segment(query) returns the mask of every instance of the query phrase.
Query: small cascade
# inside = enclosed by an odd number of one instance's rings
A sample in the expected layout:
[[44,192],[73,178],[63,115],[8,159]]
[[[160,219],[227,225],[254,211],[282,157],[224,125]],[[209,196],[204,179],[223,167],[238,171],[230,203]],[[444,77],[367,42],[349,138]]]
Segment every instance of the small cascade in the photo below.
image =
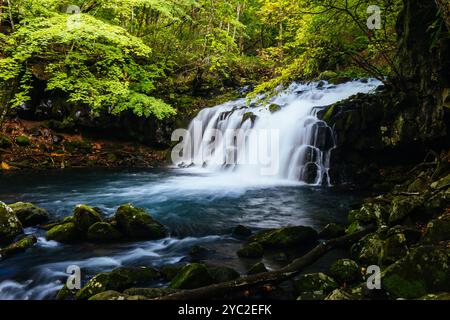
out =
[[262,96],[250,102],[245,99],[240,99],[202,110],[193,120],[188,128],[189,138],[183,138],[184,148],[183,161],[178,162],[178,166],[201,167],[216,171],[232,171],[248,179],[264,176],[303,182],[314,185],[330,185],[329,171],[331,150],[335,147],[335,140],[332,128],[317,117],[317,112],[326,106],[348,98],[358,93],[370,93],[381,84],[377,79],[357,80],[337,85],[333,85],[324,81],[308,83],[293,83],[287,88],[279,91],[277,95],[267,100]]

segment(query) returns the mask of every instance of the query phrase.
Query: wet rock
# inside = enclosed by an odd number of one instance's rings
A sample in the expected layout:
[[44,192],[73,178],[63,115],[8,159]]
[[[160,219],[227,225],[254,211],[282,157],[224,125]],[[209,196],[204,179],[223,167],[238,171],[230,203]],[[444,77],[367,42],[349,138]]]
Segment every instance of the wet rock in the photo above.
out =
[[9,206],[20,221],[23,227],[28,227],[38,225],[47,222],[49,218],[49,215],[47,211],[34,205],[31,203],[22,202],[18,202],[10,205]]
[[263,273],[268,271],[266,267],[263,262],[259,262],[250,267],[250,269],[248,271],[248,275],[259,274],[259,273]]
[[364,203],[359,210],[354,210],[350,211],[348,218],[350,224],[357,222],[360,225],[366,225],[372,223],[377,223],[378,226],[384,225],[387,218],[389,214],[387,206],[377,203]]
[[345,227],[341,225],[334,223],[330,223],[326,225],[322,231],[320,231],[318,235],[320,239],[324,239],[326,240],[339,237],[344,235],[345,233]]
[[70,243],[74,242],[79,241],[81,236],[80,232],[74,222],[68,222],[66,223],[60,224],[53,227],[47,232],[47,239],[49,240],[53,240],[64,243]]
[[12,209],[4,203],[0,201],[0,244],[10,243],[16,236],[20,235],[23,231],[21,223],[14,213]]
[[171,281],[181,270],[185,265],[165,265],[161,267],[159,271],[162,277],[166,280]]
[[109,291],[102,292],[95,295],[89,298],[88,300],[99,300],[97,301],[106,300],[146,300],[147,298],[143,296],[135,295],[129,295],[112,290],[107,290]]
[[75,208],[73,217],[73,221],[80,230],[84,232],[87,232],[90,227],[94,224],[102,221],[102,219],[99,213],[94,209],[86,205],[77,205]]
[[281,110],[283,108],[280,105],[276,104],[270,104],[268,108],[271,113],[274,113]]
[[187,265],[182,268],[175,278],[171,280],[170,288],[175,289],[192,289],[201,287],[209,285],[215,282],[205,265],[196,263],[192,263]]
[[31,144],[30,140],[27,136],[21,135],[22,136],[17,136],[15,139],[16,144],[20,146],[29,146]]
[[192,259],[197,261],[205,258],[209,250],[203,247],[198,245],[195,245],[190,248],[188,253],[191,258]]
[[272,229],[261,232],[250,238],[250,241],[259,243],[265,247],[277,248],[281,248],[292,247],[310,244],[314,242],[318,239],[318,234],[315,230],[310,227],[300,226],[294,226],[292,227],[287,227],[276,229]]
[[450,212],[441,216],[436,219],[430,221],[427,226],[425,233],[423,237],[423,241],[427,243],[437,243],[441,241],[450,240]]
[[237,271],[232,268],[228,267],[208,267],[208,270],[215,283],[218,283],[230,281],[234,280],[240,277],[240,275]]
[[312,184],[316,183],[318,177],[319,169],[319,168],[316,163],[312,162],[307,162],[309,163],[306,163],[302,170],[301,177],[304,182],[308,184]]
[[87,236],[88,240],[101,242],[104,241],[111,241],[116,240],[121,238],[122,236],[118,230],[113,227],[110,223],[104,222],[97,222],[92,225],[89,228],[87,232]]
[[330,275],[337,281],[342,284],[350,284],[359,281],[362,277],[361,273],[361,269],[358,264],[354,261],[349,259],[339,259],[332,264],[330,268]]
[[322,300],[331,292],[340,286],[331,278],[323,273],[312,273],[302,275],[297,279],[295,280],[294,285],[296,291],[299,296],[300,300]]
[[389,218],[389,224],[394,224],[400,221],[418,209],[423,205],[423,198],[419,196],[397,196],[392,200],[392,204],[390,213]]
[[257,118],[257,116],[252,112],[248,112],[244,113],[244,114],[242,118],[241,124],[242,124],[248,120],[250,120],[252,124],[253,125]]
[[239,225],[235,227],[232,232],[233,236],[245,238],[250,236],[252,233],[252,232],[249,228],[242,225]]
[[240,250],[237,251],[237,255],[242,258],[258,258],[262,257],[264,253],[264,249],[262,245],[257,242],[253,242],[243,246]]
[[120,231],[129,238],[150,240],[163,238],[167,235],[167,231],[159,222],[155,220],[143,209],[132,207],[134,206],[127,204],[129,205],[123,205],[119,207],[115,215],[115,219],[117,222],[117,226]]
[[178,292],[179,290],[167,288],[129,288],[131,289],[126,289],[123,293],[129,296],[139,296],[144,297],[147,299],[153,299],[164,296],[172,294]]
[[159,273],[155,269],[148,267],[137,267],[135,268],[119,268],[112,271],[98,274],[91,279],[82,289],[80,289],[76,295],[76,299],[81,300],[89,299],[91,297],[100,293],[111,290],[118,291],[122,291],[133,286],[140,284],[144,284],[148,282],[153,281],[159,277]]
[[0,260],[3,260],[12,256],[16,254],[24,252],[28,249],[32,247],[37,241],[37,238],[33,235],[29,235],[4,248],[0,248]]
[[437,246],[421,246],[416,248],[411,249],[408,255],[388,267],[382,274],[382,287],[389,293],[392,298],[401,298],[410,299],[419,298],[429,293],[435,293],[444,292],[450,288],[450,248]]

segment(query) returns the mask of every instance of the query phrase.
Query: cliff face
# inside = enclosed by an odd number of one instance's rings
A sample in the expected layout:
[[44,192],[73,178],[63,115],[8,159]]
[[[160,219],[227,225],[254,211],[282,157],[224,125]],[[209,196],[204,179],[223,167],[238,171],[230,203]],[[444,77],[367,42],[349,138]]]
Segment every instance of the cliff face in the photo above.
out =
[[359,95],[329,107],[321,113],[322,118],[334,127],[338,144],[332,155],[331,174],[334,183],[355,182],[367,182],[379,176],[379,169],[385,166],[400,165],[422,161],[429,150],[439,152],[450,147],[449,125],[450,101],[450,35],[440,10],[434,0],[404,0],[404,7],[397,22],[398,44],[398,52],[396,58],[396,64],[400,75],[392,79],[399,89],[386,88],[371,96]]

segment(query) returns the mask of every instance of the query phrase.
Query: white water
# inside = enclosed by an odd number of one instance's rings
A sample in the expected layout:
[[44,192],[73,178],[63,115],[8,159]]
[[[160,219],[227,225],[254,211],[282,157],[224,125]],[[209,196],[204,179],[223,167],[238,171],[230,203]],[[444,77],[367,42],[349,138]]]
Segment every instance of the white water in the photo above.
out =
[[[251,181],[283,180],[298,181],[316,185],[330,185],[329,171],[331,150],[335,147],[335,140],[332,128],[316,117],[317,111],[324,107],[345,99],[358,93],[369,93],[382,84],[377,80],[371,79],[367,81],[357,80],[338,85],[312,83],[306,84],[294,83],[280,92],[266,103],[251,102],[249,107],[245,98],[202,110],[189,125],[190,139],[184,140],[185,153],[182,162],[178,162],[178,166],[200,167],[212,171],[237,173],[242,180]],[[238,142],[236,130],[246,131],[246,139]],[[269,107],[274,104],[281,107],[277,112],[271,112]],[[244,116],[250,112],[255,116],[254,121]],[[251,160],[252,155],[256,155],[257,160]],[[218,137],[218,130],[223,138]],[[185,149],[188,144],[191,149]],[[264,141],[265,133],[268,138]]]

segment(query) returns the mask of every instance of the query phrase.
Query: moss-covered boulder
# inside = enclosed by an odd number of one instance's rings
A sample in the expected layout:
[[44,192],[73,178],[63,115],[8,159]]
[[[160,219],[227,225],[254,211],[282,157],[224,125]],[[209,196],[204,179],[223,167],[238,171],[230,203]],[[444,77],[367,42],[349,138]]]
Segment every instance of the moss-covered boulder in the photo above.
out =
[[272,113],[274,113],[279,111],[283,108],[280,105],[276,104],[271,104],[268,106],[268,110]]
[[408,255],[394,263],[382,272],[382,287],[389,293],[392,298],[401,298],[410,299],[419,298],[429,293],[437,293],[447,291],[450,286],[450,248],[445,246],[437,246],[427,245],[411,249]]
[[247,273],[249,275],[257,274],[266,272],[268,271],[266,267],[263,262],[258,262],[250,267]]
[[322,297],[321,299],[325,298],[327,294],[339,287],[339,285],[332,278],[323,273],[312,273],[302,275],[297,279],[295,280],[294,285],[297,294],[301,296],[306,297],[306,293],[313,293],[317,298]]
[[81,300],[89,299],[91,297],[95,295],[109,290],[120,291],[127,289],[140,284],[144,284],[153,281],[159,277],[159,273],[154,268],[146,267],[124,268],[116,268],[112,271],[98,274],[91,279],[82,289],[80,289],[76,295],[76,299]]
[[4,248],[0,248],[0,260],[2,260],[12,256],[16,254],[24,252],[28,249],[32,247],[37,241],[37,238],[33,235],[28,235],[19,240],[12,244]]
[[21,135],[22,136],[17,136],[15,139],[16,144],[20,146],[29,146],[31,144],[30,140],[27,136]]
[[147,299],[153,299],[164,296],[172,294],[178,292],[179,290],[168,288],[128,288],[130,289],[126,289],[123,293],[129,296],[139,296],[144,297]]
[[33,203],[21,202],[16,203],[8,205],[13,211],[22,224],[23,227],[26,227],[38,225],[47,222],[49,218],[49,215],[47,211],[32,204]]
[[257,116],[252,112],[247,112],[243,114],[241,124],[242,124],[248,120],[250,120],[252,124],[253,125],[257,118]]
[[304,226],[295,226],[291,227],[286,227],[277,229],[273,229],[261,232],[250,238],[250,241],[259,243],[265,247],[274,248],[280,248],[293,247],[310,244],[314,242],[318,239],[318,234],[313,228]]
[[421,208],[423,204],[424,200],[421,196],[397,196],[392,199],[392,204],[389,216],[389,224],[393,225],[399,222],[415,211]]
[[340,225],[335,223],[329,223],[320,231],[318,235],[320,239],[324,239],[326,240],[339,237],[344,235],[345,233],[345,226]]
[[330,267],[330,275],[338,282],[342,284],[351,284],[361,280],[362,278],[361,269],[359,265],[355,261],[348,259],[339,259],[334,262]]
[[79,291],[75,289],[69,289],[65,283],[64,285],[58,292],[56,296],[56,300],[72,300],[74,299],[76,294]]
[[215,282],[205,265],[196,263],[192,263],[187,265],[182,268],[175,278],[173,278],[170,284],[170,288],[175,289],[192,289],[201,287],[209,285]]
[[165,265],[160,268],[159,271],[163,279],[164,278],[166,280],[171,281],[181,270],[186,264],[174,264],[176,265],[168,264],[170,265]]
[[437,243],[441,241],[450,240],[450,214],[445,214],[435,219],[431,220],[427,225],[425,233],[423,237],[423,241],[427,243]]
[[215,283],[218,283],[230,281],[234,280],[240,277],[240,275],[237,271],[232,268],[228,267],[219,267],[213,266],[215,267],[208,267],[208,270]]
[[122,236],[120,232],[109,223],[105,222],[97,222],[90,226],[87,232],[87,239],[91,241],[104,242],[112,241],[120,239]]
[[22,225],[12,209],[4,203],[0,201],[0,244],[10,243],[16,236],[20,235],[23,231]]
[[77,205],[74,210],[73,217],[73,222],[76,224],[77,228],[86,233],[91,226],[96,223],[102,221],[102,219],[99,213],[93,208],[86,205]]
[[51,228],[47,233],[47,239],[49,240],[53,240],[64,243],[72,243],[78,241],[82,238],[79,230],[76,225],[72,222],[67,222],[69,223],[65,223],[57,225]]
[[144,240],[160,239],[167,236],[167,231],[162,224],[154,219],[143,209],[133,207],[132,205],[127,204],[119,207],[115,215],[115,220],[116,220],[118,229],[126,236],[133,239],[146,239]]
[[375,223],[380,226],[384,225],[389,215],[388,209],[385,205],[378,203],[373,202],[369,202],[362,205],[359,210],[353,210],[349,212],[348,220],[350,224],[357,222],[361,225],[366,225],[371,223]]
[[262,257],[264,253],[264,249],[262,245],[260,243],[256,242],[252,242],[252,243],[247,244],[237,251],[237,255],[242,258],[258,258]]

